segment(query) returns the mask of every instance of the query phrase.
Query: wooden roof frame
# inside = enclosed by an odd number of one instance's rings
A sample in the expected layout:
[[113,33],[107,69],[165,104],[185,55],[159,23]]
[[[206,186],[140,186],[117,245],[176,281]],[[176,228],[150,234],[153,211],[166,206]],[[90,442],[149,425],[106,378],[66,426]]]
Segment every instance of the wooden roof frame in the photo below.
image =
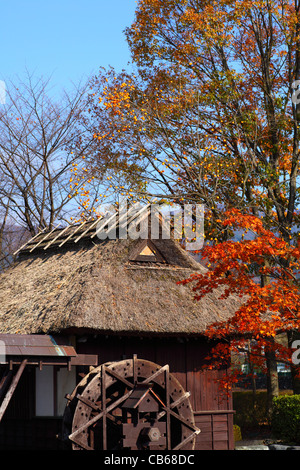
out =
[[102,232],[105,228],[108,223],[109,225],[109,231],[105,233],[108,237],[111,231],[120,229],[136,220],[139,225],[149,214],[150,203],[138,208],[136,203],[123,212],[116,212],[104,217],[96,217],[98,218],[91,217],[76,225],[71,223],[60,229],[61,222],[50,230],[45,231],[45,229],[40,231],[17,250],[14,253],[14,255],[25,253],[30,254],[36,250],[41,250],[45,251],[51,248],[60,248],[67,243],[73,243],[77,244],[80,240],[87,239],[91,240]]
[[0,366],[6,366],[3,374],[0,378],[0,423],[14,393],[26,366],[36,366],[41,370],[43,366],[54,366],[67,367],[70,371],[72,366],[81,365],[98,366],[98,356],[86,355],[78,355],[73,347],[63,343],[58,345],[51,335],[29,335],[7,334],[0,334],[2,358],[0,355]]
[[45,365],[52,365],[67,366],[69,369],[73,366],[79,365],[98,366],[98,359],[96,355],[85,355],[77,354],[75,348],[67,344],[61,339],[58,344],[52,335],[33,335],[7,334],[0,334],[0,365],[9,365],[9,369],[12,370],[14,365],[20,365],[26,359],[27,365],[37,366],[41,369]]

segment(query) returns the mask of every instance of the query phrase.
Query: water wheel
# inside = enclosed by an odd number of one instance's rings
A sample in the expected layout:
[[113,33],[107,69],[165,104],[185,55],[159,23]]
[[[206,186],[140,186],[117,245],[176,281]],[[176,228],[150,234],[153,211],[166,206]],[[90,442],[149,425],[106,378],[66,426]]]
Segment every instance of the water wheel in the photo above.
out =
[[196,435],[201,431],[195,426],[194,416],[188,395],[178,381],[169,371],[168,364],[162,367],[150,361],[134,358],[100,365],[87,374],[69,397],[63,420],[63,434],[74,450],[114,450],[129,449],[152,450],[176,450],[180,449],[189,450],[194,448]]

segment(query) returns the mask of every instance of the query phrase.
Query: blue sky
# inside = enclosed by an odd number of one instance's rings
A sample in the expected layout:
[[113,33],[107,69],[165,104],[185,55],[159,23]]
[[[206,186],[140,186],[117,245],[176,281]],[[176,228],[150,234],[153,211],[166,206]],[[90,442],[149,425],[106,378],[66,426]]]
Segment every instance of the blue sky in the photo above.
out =
[[127,67],[130,55],[123,30],[133,22],[134,14],[137,4],[135,0],[0,0],[0,15],[1,19],[0,34],[0,79],[13,81],[16,76],[23,76],[26,69],[37,76],[52,77],[52,83],[66,89],[72,81],[76,83],[80,80],[98,71],[101,66],[106,67],[110,65],[119,70]]

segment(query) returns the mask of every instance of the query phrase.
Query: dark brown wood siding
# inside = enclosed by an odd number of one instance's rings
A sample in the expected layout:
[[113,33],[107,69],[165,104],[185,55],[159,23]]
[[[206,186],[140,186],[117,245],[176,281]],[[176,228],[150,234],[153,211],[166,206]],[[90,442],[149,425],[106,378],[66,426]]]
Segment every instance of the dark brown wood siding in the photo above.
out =
[[[201,432],[197,437],[196,450],[230,450],[234,448],[233,437],[233,424],[232,401],[231,397],[221,393],[217,380],[227,369],[220,371],[202,370],[211,346],[203,339],[152,337],[101,336],[77,337],[76,348],[78,354],[98,354],[99,364],[130,358],[135,354],[140,358],[152,361],[162,366],[169,363],[171,373],[176,377],[186,391],[191,393],[190,399],[195,415],[195,421]],[[47,449],[59,449],[59,442],[56,437],[60,430],[61,418],[34,418],[34,374],[32,369],[28,369],[19,383],[14,396],[0,425],[0,449],[10,448]]]
[[234,448],[233,433],[233,416],[232,412],[224,411],[218,412],[208,412],[204,413],[200,412],[195,412],[195,423],[201,431],[197,438],[195,449],[198,450],[231,450]]
[[159,338],[120,337],[116,336],[102,337],[100,336],[96,338],[89,338],[84,342],[81,340],[77,342],[76,349],[78,353],[85,354],[97,354],[99,359],[99,364],[106,362],[131,358],[135,353],[140,358],[152,361],[162,366],[169,363],[171,373],[180,381],[185,390],[190,391],[192,404],[193,409],[199,411],[227,409],[232,409],[232,404],[231,397],[227,397],[226,394],[222,394],[217,381],[226,372],[226,368],[218,371],[210,370],[203,370],[202,367],[206,363],[210,348],[207,342],[203,339]]

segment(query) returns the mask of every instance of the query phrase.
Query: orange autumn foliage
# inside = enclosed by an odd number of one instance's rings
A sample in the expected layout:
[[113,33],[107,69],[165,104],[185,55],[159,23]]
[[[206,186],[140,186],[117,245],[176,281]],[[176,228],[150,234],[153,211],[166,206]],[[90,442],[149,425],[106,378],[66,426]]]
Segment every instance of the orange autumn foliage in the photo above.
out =
[[[200,298],[216,287],[222,287],[224,296],[236,294],[244,301],[240,309],[228,322],[215,325],[207,331],[208,337],[233,338],[252,338],[257,342],[257,350],[271,346],[277,332],[299,330],[298,313],[299,228],[300,223],[299,198],[299,107],[292,100],[292,83],[300,78],[300,5],[292,0],[138,0],[134,23],[126,31],[136,73],[110,71],[101,73],[93,80],[89,106],[98,153],[90,166],[97,169],[99,158],[106,158],[110,170],[122,175],[122,185],[113,174],[107,182],[125,194],[150,199],[154,196],[172,202],[204,204],[206,208],[205,233],[207,244],[202,253],[212,266],[207,275],[193,277],[196,298]],[[277,358],[290,361],[291,353],[276,343]],[[238,240],[232,238],[236,230],[246,233]]]
[[[252,362],[261,362],[261,354],[256,353],[263,348],[274,348],[277,356],[277,360],[292,365],[292,352],[287,348],[272,341],[278,333],[300,330],[300,295],[299,284],[300,262],[300,243],[290,244],[280,236],[264,228],[263,220],[250,214],[242,214],[239,210],[233,209],[225,213],[222,223],[224,227],[230,227],[235,230],[242,230],[248,234],[248,239],[234,241],[232,240],[205,246],[201,254],[210,267],[206,274],[195,274],[181,284],[192,283],[197,301],[215,289],[222,288],[220,299],[238,295],[241,300],[240,308],[226,321],[221,321],[212,325],[207,329],[206,334],[210,339],[219,338],[226,343],[220,343],[214,353],[214,357],[221,357],[242,346],[247,338],[255,339],[256,344]],[[227,343],[228,339],[231,339],[231,349]]]

